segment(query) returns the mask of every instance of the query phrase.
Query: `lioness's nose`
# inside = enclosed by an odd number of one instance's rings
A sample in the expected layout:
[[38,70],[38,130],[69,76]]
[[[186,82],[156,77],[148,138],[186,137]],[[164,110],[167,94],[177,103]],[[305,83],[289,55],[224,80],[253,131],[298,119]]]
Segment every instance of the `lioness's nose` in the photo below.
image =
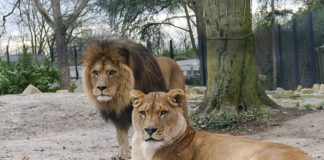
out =
[[97,88],[102,91],[108,87],[105,85],[98,85]]
[[156,129],[158,128],[144,128],[145,131],[150,135],[151,135],[158,130]]

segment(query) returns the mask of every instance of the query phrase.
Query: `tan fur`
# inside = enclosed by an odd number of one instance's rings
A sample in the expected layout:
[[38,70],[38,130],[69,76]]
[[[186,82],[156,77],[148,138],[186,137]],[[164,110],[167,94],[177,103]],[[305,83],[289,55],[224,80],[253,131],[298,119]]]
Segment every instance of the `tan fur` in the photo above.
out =
[[[112,158],[123,159],[127,159],[129,150],[128,139],[128,130],[131,123],[131,112],[132,108],[129,95],[130,90],[137,89],[144,91],[146,93],[153,91],[166,91],[170,88],[184,88],[184,79],[181,71],[179,72],[173,72],[173,70],[178,71],[179,67],[172,59],[162,58],[155,59],[152,54],[141,45],[124,38],[116,38],[109,40],[95,42],[88,46],[84,54],[84,63],[83,82],[84,90],[88,97],[94,102],[96,107],[100,112],[104,119],[112,121],[116,128],[117,136],[119,147],[119,153]],[[101,86],[106,86],[102,91],[100,88]],[[159,64],[164,64],[160,66]]]
[[162,72],[163,76],[167,86],[170,88],[168,89],[180,89],[184,90],[185,88],[185,84],[184,77],[182,71],[177,63],[172,59],[168,57],[156,57],[156,59]]
[[[172,90],[167,93],[161,92],[153,92],[146,95],[140,91],[132,90],[130,94],[134,107],[132,114],[133,125],[135,132],[132,141],[132,160],[312,160],[304,152],[296,148],[287,145],[260,141],[250,139],[241,137],[222,134],[217,134],[198,131],[194,130],[190,123],[186,112],[187,104],[185,95],[180,89]],[[156,131],[150,136],[146,129],[155,127]],[[150,137],[156,140],[147,141]]]

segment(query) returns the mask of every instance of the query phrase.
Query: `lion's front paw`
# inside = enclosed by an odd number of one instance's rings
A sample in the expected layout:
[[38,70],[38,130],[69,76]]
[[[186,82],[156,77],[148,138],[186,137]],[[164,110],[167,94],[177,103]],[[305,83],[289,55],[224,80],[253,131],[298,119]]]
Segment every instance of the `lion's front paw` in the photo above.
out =
[[128,160],[128,157],[126,156],[121,155],[117,155],[112,157],[111,156],[111,160]]

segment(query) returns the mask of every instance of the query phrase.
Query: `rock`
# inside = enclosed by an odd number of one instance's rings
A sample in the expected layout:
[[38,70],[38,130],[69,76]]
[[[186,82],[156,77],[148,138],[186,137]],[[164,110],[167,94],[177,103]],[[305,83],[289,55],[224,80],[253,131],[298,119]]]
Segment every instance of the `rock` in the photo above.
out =
[[291,90],[285,90],[281,88],[278,87],[276,90],[274,95],[272,96],[275,98],[292,98],[300,96],[297,94],[295,94],[295,92]]
[[307,88],[303,88],[301,91],[302,94],[312,94],[313,93],[313,89]]
[[56,93],[69,93],[69,91],[67,90],[61,89],[63,90],[57,90]]
[[281,93],[285,91],[283,88],[278,87],[277,89],[276,87],[276,93]]
[[320,84],[314,84],[312,88],[313,89],[313,93],[318,93],[320,89]]
[[26,95],[38,93],[42,93],[39,89],[34,86],[30,84],[24,89],[24,92],[23,90],[22,95]]
[[189,94],[204,94],[206,90],[206,88],[204,87],[196,86],[194,87],[187,87],[186,89],[186,93]]
[[6,103],[0,101],[0,106],[2,106],[6,104]]
[[321,83],[320,88],[318,93],[323,94],[324,94],[324,84],[322,84]]
[[296,90],[296,92],[302,92],[300,91],[304,88],[300,85],[299,84]]
[[203,94],[185,94],[187,95],[187,99],[190,100],[202,100],[204,96]]
[[267,80],[267,76],[265,75],[260,74],[259,77],[260,80],[262,81],[266,81]]

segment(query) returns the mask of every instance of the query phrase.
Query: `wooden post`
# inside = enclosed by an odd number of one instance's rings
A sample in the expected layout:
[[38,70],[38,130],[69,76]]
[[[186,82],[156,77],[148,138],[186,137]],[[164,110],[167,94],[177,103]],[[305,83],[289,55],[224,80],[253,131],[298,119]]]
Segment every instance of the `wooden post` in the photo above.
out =
[[7,45],[6,48],[6,54],[5,52],[7,59],[7,63],[10,63],[9,50],[9,45]]
[[283,67],[283,63],[282,46],[282,38],[281,34],[282,34],[281,26],[279,24],[277,25],[278,29],[277,28],[278,36],[278,52],[277,52],[278,54],[277,65],[279,69],[277,75],[277,86],[283,87],[282,84],[283,79],[284,81]]
[[199,64],[200,69],[201,85],[206,86],[207,78],[206,74],[207,70],[206,63],[206,37],[204,37],[202,33],[200,34],[198,34],[198,41],[199,45],[198,43],[199,51],[199,60],[200,64]]
[[174,54],[173,43],[171,39],[170,41],[170,49],[169,54],[170,58],[174,59]]
[[75,66],[76,80],[80,79],[79,78],[78,67],[77,68],[78,62],[77,64],[77,59],[78,55],[77,57],[77,51],[76,46],[72,47],[74,48],[74,52]]
[[55,62],[54,57],[54,50],[52,46],[49,47],[50,51],[50,55],[51,63],[54,64],[54,60]]

